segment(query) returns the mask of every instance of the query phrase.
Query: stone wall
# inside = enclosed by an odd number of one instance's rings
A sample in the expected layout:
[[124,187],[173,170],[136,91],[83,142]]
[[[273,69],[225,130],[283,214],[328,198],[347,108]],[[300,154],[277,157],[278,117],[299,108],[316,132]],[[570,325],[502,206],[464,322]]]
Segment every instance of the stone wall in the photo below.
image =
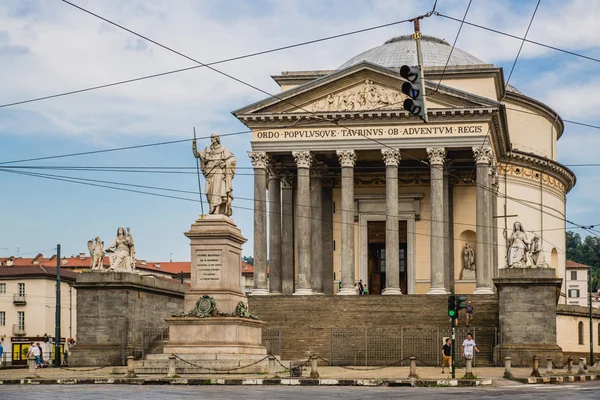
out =
[[72,347],[69,359],[70,365],[79,366],[121,365],[123,356],[141,353],[142,338],[143,332],[160,331],[167,328],[164,319],[173,313],[182,311],[184,296],[187,287],[174,280],[158,278],[129,273],[110,273],[88,272],[79,274],[74,286],[77,290],[77,345]]
[[[589,320],[589,307],[570,305],[558,305],[557,314],[557,340],[562,349],[565,357],[572,356],[576,362],[579,357],[584,357],[589,360],[590,343]],[[595,358],[599,358],[600,352],[600,309],[593,309],[593,345]],[[579,323],[581,323],[583,338],[583,345],[579,341]]]
[[[422,328],[430,332],[439,328],[442,333],[448,330],[450,326],[447,310],[447,296],[415,295],[393,296],[381,296],[371,295],[363,296],[249,296],[249,310],[268,323],[263,329],[282,329],[282,360],[305,360],[312,351],[321,357],[328,358],[330,351],[331,330],[354,330],[362,332],[366,329],[396,330],[402,328]],[[486,327],[490,337],[481,338],[482,342],[492,342],[494,329],[498,321],[498,299],[492,295],[467,296],[472,301],[475,308],[475,319],[473,325],[475,329]],[[491,348],[481,348],[487,353],[481,359],[491,359]],[[460,327],[464,330],[464,317],[461,311]],[[437,347],[434,340],[432,346]]]

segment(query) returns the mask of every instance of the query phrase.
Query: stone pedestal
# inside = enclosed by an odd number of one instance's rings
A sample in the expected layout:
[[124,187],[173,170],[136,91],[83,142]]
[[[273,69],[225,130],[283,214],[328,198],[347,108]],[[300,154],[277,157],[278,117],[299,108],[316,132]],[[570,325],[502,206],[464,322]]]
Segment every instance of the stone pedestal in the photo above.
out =
[[144,334],[147,338],[150,332],[156,335],[167,328],[164,318],[183,310],[184,293],[187,288],[177,281],[154,278],[133,273],[115,272],[84,272],[77,275],[75,286],[77,290],[77,345],[70,347],[69,366],[115,366],[124,365],[125,357],[130,355],[141,356],[142,346],[152,344],[144,342]]
[[[191,240],[191,288],[185,295],[185,306],[186,316],[166,318],[169,329],[169,339],[164,345],[162,355],[153,355],[138,364],[135,369],[147,373],[164,373],[168,367],[168,356],[175,355],[177,359],[176,370],[182,373],[233,372],[266,372],[268,365],[266,348],[262,344],[262,327],[265,323],[255,319],[242,317],[238,305],[241,301],[247,308],[247,299],[241,290],[241,257],[242,245],[246,240],[239,229],[229,217],[222,215],[202,215],[185,234]],[[200,302],[199,298],[209,295]],[[251,364],[248,368],[238,369]]]
[[237,304],[241,301],[247,304],[247,299],[241,288],[241,261],[242,245],[246,240],[232,219],[224,215],[201,215],[191,227],[189,231],[184,233],[191,240],[191,289],[186,293],[184,306],[185,310],[191,310],[195,305],[198,299],[204,295],[209,295],[214,298],[219,312],[228,313],[234,313]]
[[523,367],[530,367],[534,356],[544,359],[551,358],[556,365],[562,365],[562,349],[557,345],[556,324],[556,312],[562,279],[556,277],[555,269],[524,268],[526,269],[507,268],[499,270],[499,278],[493,279],[498,291],[499,305],[500,345],[495,348],[495,355],[497,360],[506,357],[511,357],[512,366]]

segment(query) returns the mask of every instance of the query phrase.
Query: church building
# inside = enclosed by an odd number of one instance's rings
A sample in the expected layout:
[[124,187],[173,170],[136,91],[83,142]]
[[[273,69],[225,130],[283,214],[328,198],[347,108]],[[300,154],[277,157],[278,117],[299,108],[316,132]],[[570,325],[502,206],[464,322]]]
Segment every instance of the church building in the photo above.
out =
[[417,65],[416,43],[410,34],[393,38],[346,61],[336,70],[286,71],[273,77],[283,92],[233,112],[238,119],[253,131],[250,156],[254,171],[254,295],[355,295],[359,280],[369,295],[446,294],[494,294],[493,280],[501,268],[535,266],[554,268],[558,277],[565,279],[565,231],[566,195],[577,182],[574,173],[557,161],[557,144],[565,129],[562,119],[550,107],[526,95],[506,82],[503,69],[486,63],[438,38],[423,35],[421,39],[428,124],[404,110],[400,67]]

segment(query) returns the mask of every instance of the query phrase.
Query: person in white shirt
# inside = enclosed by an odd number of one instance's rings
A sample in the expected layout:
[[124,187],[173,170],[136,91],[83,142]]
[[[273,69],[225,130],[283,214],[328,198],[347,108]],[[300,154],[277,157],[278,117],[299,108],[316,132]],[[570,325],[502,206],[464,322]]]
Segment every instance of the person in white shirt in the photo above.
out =
[[472,337],[471,333],[468,333],[466,339],[464,340],[462,345],[463,349],[463,357],[465,358],[472,359],[475,351],[478,353],[480,352],[476,345],[476,344]]

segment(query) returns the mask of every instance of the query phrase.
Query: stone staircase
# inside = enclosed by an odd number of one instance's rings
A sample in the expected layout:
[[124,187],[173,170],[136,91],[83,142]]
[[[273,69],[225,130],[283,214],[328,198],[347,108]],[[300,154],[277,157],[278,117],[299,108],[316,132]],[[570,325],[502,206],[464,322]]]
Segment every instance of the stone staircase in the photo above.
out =
[[[258,296],[249,298],[250,311],[268,323],[264,329],[281,330],[282,350],[281,359],[286,360],[305,360],[313,352],[323,359],[331,360],[333,364],[382,365],[392,363],[412,355],[418,357],[422,364],[436,365],[444,338],[450,334],[450,323],[447,314],[447,296],[414,295],[394,296]],[[481,352],[476,358],[475,365],[480,366],[491,366],[498,322],[498,298],[494,295],[470,295],[470,299],[475,307],[475,318],[470,328]],[[456,332],[457,355],[460,355],[460,345],[468,330],[464,326],[464,318],[461,313],[460,325]]]

